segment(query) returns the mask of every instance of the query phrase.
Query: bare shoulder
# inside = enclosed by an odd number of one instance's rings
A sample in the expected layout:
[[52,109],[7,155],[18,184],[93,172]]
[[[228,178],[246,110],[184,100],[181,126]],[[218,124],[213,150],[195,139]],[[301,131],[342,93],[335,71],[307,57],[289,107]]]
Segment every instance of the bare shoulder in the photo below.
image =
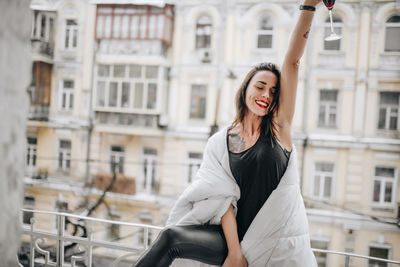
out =
[[239,126],[235,126],[237,127],[231,128],[228,131],[228,147],[229,151],[236,153],[238,153],[244,150],[246,146],[246,142],[245,141],[240,135],[240,130]]

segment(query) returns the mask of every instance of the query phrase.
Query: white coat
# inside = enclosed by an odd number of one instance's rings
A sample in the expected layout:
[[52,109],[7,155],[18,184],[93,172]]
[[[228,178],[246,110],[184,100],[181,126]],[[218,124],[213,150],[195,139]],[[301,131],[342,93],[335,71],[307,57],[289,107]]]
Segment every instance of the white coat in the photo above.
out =
[[[317,265],[310,243],[306,213],[298,182],[297,153],[294,145],[293,145],[287,168],[277,188],[273,191],[252,222],[240,243],[242,252],[246,259],[249,267],[259,267],[263,266],[280,267],[316,267]],[[236,215],[237,211],[236,203],[240,197],[240,190],[231,172],[229,164],[229,156],[227,144],[227,126],[209,139],[206,146],[202,163],[194,182],[188,186],[176,202],[170,213],[166,226],[181,225],[204,224],[208,222],[212,224],[221,224],[221,218],[232,203]],[[175,267],[182,266],[189,267],[210,266],[196,261],[185,259],[177,259],[170,265]]]

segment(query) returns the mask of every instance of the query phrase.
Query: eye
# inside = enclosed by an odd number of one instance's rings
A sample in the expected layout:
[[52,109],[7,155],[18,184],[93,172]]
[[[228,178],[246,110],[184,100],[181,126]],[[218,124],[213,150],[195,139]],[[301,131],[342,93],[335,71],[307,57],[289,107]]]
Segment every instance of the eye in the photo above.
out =
[[261,90],[263,89],[263,87],[259,87],[257,86],[255,87]]

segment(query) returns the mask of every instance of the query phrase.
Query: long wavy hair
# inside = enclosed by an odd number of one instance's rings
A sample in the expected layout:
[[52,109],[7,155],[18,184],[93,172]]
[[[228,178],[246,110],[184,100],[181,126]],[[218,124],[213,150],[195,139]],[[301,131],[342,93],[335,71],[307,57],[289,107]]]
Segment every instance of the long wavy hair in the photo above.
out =
[[275,132],[276,132],[276,126],[273,120],[273,117],[279,107],[280,83],[280,71],[276,65],[272,63],[260,63],[251,69],[243,81],[239,89],[236,94],[236,116],[231,126],[232,128],[238,125],[243,123],[245,116],[248,111],[248,108],[246,104],[246,94],[248,86],[251,80],[257,72],[262,71],[270,71],[277,77],[277,81],[276,88],[273,94],[273,99],[268,109],[268,113],[263,117],[260,126],[260,134],[263,134],[269,138],[272,143],[272,138],[277,139]]

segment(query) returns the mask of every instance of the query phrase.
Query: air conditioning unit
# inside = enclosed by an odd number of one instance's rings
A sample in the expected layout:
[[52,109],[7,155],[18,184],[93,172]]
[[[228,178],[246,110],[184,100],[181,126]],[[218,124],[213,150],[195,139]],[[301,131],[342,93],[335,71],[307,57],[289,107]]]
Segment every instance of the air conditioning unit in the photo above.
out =
[[211,54],[211,49],[204,49],[203,51],[202,49],[201,61],[204,63],[210,63],[212,59]]

